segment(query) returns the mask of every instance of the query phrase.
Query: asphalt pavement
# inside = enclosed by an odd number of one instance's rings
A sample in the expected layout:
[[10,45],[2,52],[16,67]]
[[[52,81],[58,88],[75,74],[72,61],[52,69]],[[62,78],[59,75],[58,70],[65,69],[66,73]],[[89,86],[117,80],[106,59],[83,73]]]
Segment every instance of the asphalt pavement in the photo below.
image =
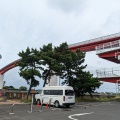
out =
[[0,120],[120,120],[120,103],[114,102],[92,102],[88,103],[84,102],[86,103],[78,103],[74,105],[69,108],[65,108],[65,107],[58,108],[42,106],[42,109],[41,106],[37,106],[35,105],[31,106],[30,104],[18,104],[4,105],[0,105]]

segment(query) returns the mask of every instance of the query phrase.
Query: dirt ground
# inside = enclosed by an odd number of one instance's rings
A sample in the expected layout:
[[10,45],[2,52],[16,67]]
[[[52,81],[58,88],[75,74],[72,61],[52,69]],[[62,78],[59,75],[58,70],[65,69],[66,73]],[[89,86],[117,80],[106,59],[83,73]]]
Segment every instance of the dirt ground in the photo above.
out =
[[23,104],[19,101],[21,100],[8,100],[4,101],[0,101],[0,104]]

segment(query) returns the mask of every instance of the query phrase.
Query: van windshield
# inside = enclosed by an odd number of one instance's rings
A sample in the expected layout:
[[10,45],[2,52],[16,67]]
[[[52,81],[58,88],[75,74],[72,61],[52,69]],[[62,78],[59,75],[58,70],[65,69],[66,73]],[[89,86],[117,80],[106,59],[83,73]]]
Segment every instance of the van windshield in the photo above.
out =
[[73,96],[74,95],[74,91],[72,90],[65,90],[65,95],[68,96]]
[[37,93],[37,94],[41,94],[42,92],[42,90],[38,90]]

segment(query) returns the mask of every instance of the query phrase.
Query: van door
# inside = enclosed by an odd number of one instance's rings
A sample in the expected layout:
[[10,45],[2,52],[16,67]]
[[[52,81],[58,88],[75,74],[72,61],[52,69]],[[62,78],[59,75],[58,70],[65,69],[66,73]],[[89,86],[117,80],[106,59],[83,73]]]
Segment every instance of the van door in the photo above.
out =
[[44,93],[43,98],[43,103],[45,104],[49,103],[50,91],[51,90],[44,90],[43,93]]
[[70,103],[74,103],[75,102],[75,98],[74,91],[72,90],[65,90],[65,102]]

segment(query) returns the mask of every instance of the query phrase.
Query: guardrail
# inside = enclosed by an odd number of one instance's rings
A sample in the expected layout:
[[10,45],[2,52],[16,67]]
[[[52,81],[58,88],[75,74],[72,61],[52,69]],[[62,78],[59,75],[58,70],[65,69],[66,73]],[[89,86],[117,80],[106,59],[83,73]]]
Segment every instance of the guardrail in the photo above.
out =
[[102,44],[101,44],[97,46],[96,47],[96,54],[98,54],[102,52],[105,52],[107,50],[117,49],[120,48],[120,40],[115,41],[110,42]]
[[97,76],[98,78],[111,77],[120,77],[120,68],[105,68],[107,69],[102,69],[96,70]]

